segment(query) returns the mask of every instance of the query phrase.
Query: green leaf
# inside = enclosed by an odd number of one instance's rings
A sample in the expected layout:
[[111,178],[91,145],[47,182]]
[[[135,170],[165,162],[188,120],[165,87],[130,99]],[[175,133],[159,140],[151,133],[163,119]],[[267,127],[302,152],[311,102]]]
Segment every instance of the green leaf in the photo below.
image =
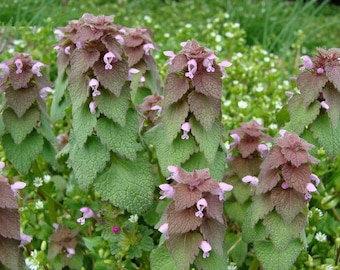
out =
[[40,118],[40,112],[37,108],[32,106],[20,119],[12,109],[8,108],[3,112],[3,118],[5,126],[7,130],[11,135],[11,136],[16,144],[20,144],[25,138],[34,128],[37,124]]
[[220,99],[217,99],[213,97],[203,95],[203,94],[195,92],[191,92],[188,97],[189,107],[190,105],[190,110],[194,115],[197,120],[202,124],[205,129],[205,130],[209,131],[219,114],[221,109],[221,103]]
[[217,119],[213,124],[211,130],[207,131],[205,129],[194,117],[191,117],[190,120],[191,127],[191,131],[199,145],[199,148],[201,152],[203,152],[208,162],[208,163],[212,163],[214,161],[219,145],[221,141],[222,128],[220,123]]
[[[242,204],[236,201],[228,201],[228,203],[224,204],[224,210],[227,216],[234,221],[235,221],[240,224],[244,223],[243,222],[244,217],[249,205],[249,202]],[[225,194],[228,195],[228,193]]]
[[107,118],[100,118],[97,123],[96,131],[98,136],[103,144],[107,146],[111,151],[116,152],[123,155],[130,160],[134,160],[136,157],[136,152],[139,148],[136,138],[138,133],[138,120],[137,115],[135,111],[129,110],[127,113],[126,122],[125,126],[121,126],[118,124]]
[[5,126],[3,120],[3,116],[4,115],[0,114],[0,137],[3,136],[3,135],[5,131]]
[[208,253],[210,253],[209,257],[205,258],[203,258],[203,256],[198,255],[194,263],[198,270],[211,270],[216,269],[214,270],[223,269],[228,269],[228,256],[226,247],[224,245],[224,251],[223,255],[220,255],[213,251],[213,250]]
[[168,106],[163,109],[161,117],[163,123],[166,131],[166,139],[169,144],[177,137],[177,135],[181,129],[181,125],[185,122],[185,120],[188,115],[189,111],[189,107],[186,101],[179,101]]
[[245,213],[242,225],[242,239],[247,243],[258,241],[265,240],[267,233],[265,228],[262,223],[262,221],[259,221],[254,227],[252,224],[252,218],[251,207],[249,207]]
[[96,114],[92,114],[87,104],[83,104],[78,108],[74,111],[73,115],[72,124],[72,135],[75,140],[75,143],[81,146],[85,143],[88,137],[92,135],[95,125],[96,127],[97,119]]
[[334,129],[335,128],[336,128],[339,122],[340,118],[340,112],[339,108],[340,100],[340,93],[337,89],[336,90],[332,84],[326,84],[322,92],[326,102],[329,106],[329,108],[327,111],[327,113],[332,123]]
[[102,61],[97,61],[93,66],[93,70],[96,77],[100,84],[101,85],[103,86],[111,92],[116,96],[120,96],[121,91],[124,84],[128,76],[128,65],[126,61],[119,61],[112,64],[112,69],[105,70],[105,63]]
[[190,156],[190,157],[191,158],[181,165],[185,170],[189,171],[193,171],[195,169],[203,169],[208,168],[210,173],[210,176],[219,182],[222,181],[226,163],[225,153],[221,151],[217,151],[216,156],[213,162],[209,164],[205,157],[205,155],[201,152],[197,152]]
[[153,190],[154,192],[153,177],[149,163],[145,157],[138,155],[136,160],[132,161],[115,158],[113,160],[110,168],[96,179],[94,184],[95,188],[101,195],[103,199],[107,200],[117,207],[125,209],[131,213],[137,214],[141,214],[147,211],[152,204],[153,200]]
[[37,126],[39,127],[36,127],[37,132],[47,139],[51,144],[56,144],[57,142],[56,136],[53,132],[52,128],[51,127],[51,123],[48,118],[49,117],[44,114],[40,114],[40,125]]
[[67,89],[68,81],[64,78],[64,74],[63,72],[59,72],[56,80],[54,84],[54,92],[51,107],[50,114],[53,121],[54,122],[61,120],[65,115],[65,109],[72,104],[69,95],[64,91]]
[[286,125],[285,129],[290,130],[288,131],[293,131],[298,134],[298,135],[302,133],[306,127],[314,121],[318,115],[320,110],[320,104],[317,100],[306,108],[305,107],[300,105],[303,103],[303,99],[302,95],[296,94],[289,100],[288,105],[288,109],[290,116],[290,122]]
[[72,110],[75,111],[84,103],[85,103],[89,95],[89,87],[88,82],[89,84],[89,79],[87,75],[85,74],[74,74],[72,73],[73,76],[69,76],[68,80],[69,86],[69,92],[72,103]]
[[270,238],[274,246],[276,251],[280,251],[284,250],[291,241],[299,236],[300,233],[304,228],[306,224],[306,218],[304,215],[300,214],[297,216],[295,218],[290,224],[286,224],[279,214],[275,212],[271,212],[271,213],[267,215],[264,219],[263,224],[266,228],[266,229],[270,236]]
[[15,144],[11,136],[7,134],[2,137],[2,142],[5,153],[7,158],[20,173],[25,174],[29,171],[31,164],[37,157],[39,153],[43,150],[43,146],[44,142],[43,137],[38,135],[36,131],[31,132],[20,144]]
[[86,189],[93,181],[96,177],[97,173],[101,171],[105,168],[106,163],[110,157],[109,151],[100,141],[97,137],[91,136],[83,146],[76,144],[71,148],[69,159],[69,163],[74,171],[75,177],[79,184],[82,189]]
[[227,177],[226,183],[230,184],[233,186],[233,190],[231,191],[233,195],[239,204],[243,204],[248,200],[251,195],[251,186],[250,188],[249,184],[243,183],[241,179],[235,175],[230,177]]
[[192,136],[187,140],[181,139],[179,135],[171,144],[167,144],[166,140],[164,140],[166,133],[163,125],[161,124],[149,130],[145,135],[145,139],[148,144],[154,144],[156,149],[156,154],[158,159],[162,174],[167,176],[169,173],[167,169],[168,166],[180,166],[184,162],[190,158],[190,155],[194,153],[196,146],[195,141]]
[[44,143],[42,152],[40,153],[44,160],[49,164],[55,168],[59,165],[58,164],[56,158],[57,152],[56,150],[50,142],[44,139]]
[[6,105],[8,105],[12,108],[19,118],[23,116],[25,112],[29,109],[36,100],[38,96],[38,92],[36,88],[32,88],[13,90],[12,88],[8,88],[5,93],[6,99]]
[[300,240],[295,240],[289,244],[286,248],[280,251],[275,250],[275,248],[271,242],[267,241],[263,241],[255,242],[255,249],[256,255],[259,260],[262,264],[264,270],[289,270],[296,260],[300,253],[302,249],[301,245]]
[[166,247],[162,246],[160,246],[152,251],[150,255],[150,259],[151,269],[154,270],[176,270],[175,263],[173,259],[169,253]]
[[338,123],[337,127],[334,129],[332,124],[330,120],[327,116],[328,115],[320,115],[314,122],[310,127],[313,134],[313,135],[331,158],[334,158],[339,154],[340,150],[340,124]]
[[200,225],[200,230],[205,240],[210,243],[214,252],[221,256],[223,255],[223,249],[224,239],[226,232],[226,226],[225,224],[221,224],[218,220],[212,218],[208,218],[203,220],[201,226]]
[[169,238],[167,243],[170,253],[175,260],[176,270],[188,270],[191,263],[193,263],[196,257],[199,253],[199,247],[200,243],[203,239],[200,233],[192,231],[184,234],[175,234]]
[[106,90],[102,90],[100,95],[94,98],[95,102],[98,107],[99,111],[107,117],[111,119],[116,122],[122,126],[126,125],[125,124],[126,118],[126,113],[129,107],[129,98],[130,98],[128,85],[127,87],[126,84],[123,88],[119,97],[117,97],[113,94],[110,92]]
[[243,263],[246,258],[248,250],[247,245],[242,239],[242,237],[240,234],[228,233],[226,236],[226,241],[227,245],[229,248],[228,252],[231,257],[232,261],[234,262],[240,267]]
[[274,206],[271,201],[270,194],[266,193],[267,194],[256,195],[258,196],[253,197],[253,201],[250,207],[250,209],[249,213],[251,217],[250,218],[250,224],[253,228],[255,225],[259,220],[264,218],[269,212],[273,210]]

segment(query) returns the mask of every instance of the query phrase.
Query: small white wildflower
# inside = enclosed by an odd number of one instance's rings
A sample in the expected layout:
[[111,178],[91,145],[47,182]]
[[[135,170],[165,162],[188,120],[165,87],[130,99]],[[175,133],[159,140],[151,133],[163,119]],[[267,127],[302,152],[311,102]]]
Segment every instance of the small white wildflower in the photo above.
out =
[[254,87],[254,90],[257,92],[261,92],[265,89],[264,88],[262,83],[260,83]]
[[273,123],[269,125],[268,128],[274,130],[276,130],[278,128],[277,124]]
[[234,34],[230,32],[226,32],[225,35],[225,36],[229,38],[233,38],[234,36]]
[[39,187],[43,185],[43,179],[40,177],[36,177],[33,182],[33,184],[35,187]]
[[228,13],[225,13],[224,16],[227,20],[230,16]]
[[51,176],[49,175],[44,175],[43,180],[45,183],[49,183],[51,180]]
[[237,268],[237,266],[233,265],[229,265],[227,268],[227,270],[236,270]]
[[221,42],[222,40],[222,36],[218,34],[218,35],[215,36],[215,41],[217,42]]
[[335,268],[331,265],[326,265],[325,268],[325,270],[335,270]]
[[264,62],[270,62],[270,58],[268,57],[266,57],[262,60],[264,60]]
[[44,207],[43,201],[39,200],[35,202],[35,209],[43,209]]
[[246,101],[242,101],[242,100],[238,102],[238,107],[242,109],[244,109],[248,107],[248,103]]
[[316,232],[315,239],[319,242],[326,242],[327,240],[327,235],[320,232],[318,232],[317,234]]
[[240,26],[240,24],[239,23],[236,23],[232,24],[232,27],[235,28],[239,28]]
[[38,259],[37,258],[37,252],[38,251],[34,250],[31,252],[31,256],[25,259],[25,263],[27,267],[31,270],[39,270],[40,266],[40,263]]
[[223,105],[227,107],[228,106],[230,106],[231,102],[231,100],[228,100],[224,101]]
[[308,218],[312,218],[313,216],[313,212],[310,210],[309,209],[307,216]]
[[164,33],[163,36],[167,38],[171,37],[170,36],[170,34],[168,33]]
[[210,23],[209,23],[206,25],[207,29],[211,29],[213,25]]
[[215,47],[216,51],[222,51],[222,46],[220,45],[216,45]]
[[188,23],[186,25],[185,23],[185,28],[191,28],[192,26],[192,24]]
[[144,19],[147,23],[151,23],[152,22],[152,18],[151,17],[146,15],[145,17],[144,15]]
[[129,219],[128,220],[132,223],[137,223],[138,219],[138,215],[136,213],[135,215],[131,215]]
[[323,216],[323,213],[319,208],[315,208],[315,210],[318,214],[320,218],[321,217]]

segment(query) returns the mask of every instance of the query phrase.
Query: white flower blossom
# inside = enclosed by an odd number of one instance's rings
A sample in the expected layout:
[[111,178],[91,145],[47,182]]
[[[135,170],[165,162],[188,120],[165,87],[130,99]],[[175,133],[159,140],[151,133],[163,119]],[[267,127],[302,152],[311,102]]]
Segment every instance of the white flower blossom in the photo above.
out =
[[327,240],[327,235],[320,232],[318,232],[317,234],[316,232],[315,239],[319,242],[326,242]]
[[36,177],[33,181],[33,185],[36,187],[38,187],[42,186],[44,182],[42,178],[40,177]]

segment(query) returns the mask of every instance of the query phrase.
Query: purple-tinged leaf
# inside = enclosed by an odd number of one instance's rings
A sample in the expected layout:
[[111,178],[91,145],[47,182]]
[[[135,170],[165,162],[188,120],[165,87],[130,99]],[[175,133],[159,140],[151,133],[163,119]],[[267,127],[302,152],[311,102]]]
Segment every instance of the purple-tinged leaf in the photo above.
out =
[[18,205],[16,199],[10,186],[7,182],[1,181],[0,182],[0,208],[17,209],[18,207]]
[[304,195],[298,192],[291,188],[285,189],[278,187],[271,192],[270,198],[273,205],[275,205],[275,208],[278,214],[280,214],[286,224],[291,223],[294,218],[306,207],[306,200],[304,199]]
[[254,137],[247,135],[245,135],[241,140],[238,146],[239,151],[241,154],[243,159],[248,157],[256,151],[260,143],[260,139],[258,137]]
[[199,189],[195,188],[190,188],[190,186],[185,184],[179,183],[174,187],[175,192],[174,196],[175,206],[175,210],[178,211],[195,206],[198,201],[202,197],[202,193]]
[[215,72],[207,72],[204,70],[198,73],[199,72],[197,72],[192,80],[196,92],[201,93],[207,96],[213,97],[219,100],[221,100],[222,96],[222,74],[220,70],[221,69],[216,69]]
[[308,108],[309,105],[317,99],[319,95],[322,91],[322,89],[328,81],[327,77],[323,74],[319,74],[315,72],[306,71],[299,74],[299,75],[297,79],[297,88],[300,90],[303,101],[304,107]]
[[93,27],[93,25],[85,24],[83,23],[77,30],[74,41],[79,42],[94,41],[99,39],[103,34],[103,30],[98,29],[97,27]]
[[20,218],[19,214],[18,209],[0,208],[0,225],[1,223],[0,230],[0,236],[13,239],[20,240]]
[[193,207],[182,210],[176,211],[175,206],[175,202],[173,202],[168,206],[167,211],[167,216],[168,226],[169,224],[168,232],[171,238],[173,234],[174,235],[186,233],[190,231],[192,231],[196,229],[200,226],[202,222],[202,218],[196,216],[195,214],[197,210],[196,207]]
[[270,170],[275,169],[282,165],[286,163],[287,161],[281,152],[281,147],[277,146],[274,146],[269,152],[268,154],[261,165],[261,169],[266,170]]
[[167,77],[165,82],[164,89],[164,97],[163,106],[167,106],[177,101],[181,98],[182,98],[189,88],[189,84],[187,79],[185,76],[181,76],[175,73],[170,73]]
[[135,65],[140,62],[140,61],[143,57],[145,53],[142,46],[138,47],[127,47],[125,48],[125,52],[128,57],[128,65],[129,67],[133,67]]
[[281,152],[286,160],[296,167],[298,167],[303,164],[306,163],[308,163],[309,159],[309,155],[307,151],[303,149],[281,148]]
[[339,123],[340,117],[340,112],[339,108],[340,100],[340,91],[337,91],[332,84],[326,84],[326,85],[323,90],[323,96],[325,100],[325,101],[329,106],[329,110],[328,108],[327,113],[331,121],[333,128],[336,128],[338,123]]
[[0,263],[2,264],[9,269],[14,270],[20,270],[25,269],[24,259],[22,254],[23,254],[19,247],[20,241],[12,239],[6,238],[4,238],[0,236]]
[[114,36],[110,34],[108,34],[101,38],[101,40],[106,47],[106,49],[114,54],[119,61],[121,60],[121,56],[123,52],[123,50],[121,46],[116,40]]
[[340,92],[340,65],[338,60],[327,63],[326,63],[325,67],[325,71],[326,75],[330,82],[332,82],[337,90]]
[[33,76],[33,74],[30,69],[28,65],[24,65],[22,69],[22,73],[17,74],[15,66],[11,68],[10,69],[9,77],[11,82],[11,84],[14,90],[17,90],[23,88],[27,88],[29,83]]
[[173,58],[172,63],[169,68],[168,73],[168,74],[172,73],[176,73],[181,71],[186,67],[188,60],[187,56],[186,56],[183,54],[178,54]]
[[75,49],[72,54],[71,56],[70,63],[70,76],[74,78],[88,71],[100,57],[100,53],[98,50],[94,49],[85,48],[83,49]]
[[306,187],[308,183],[310,183],[311,168],[309,164],[302,164],[301,166],[297,167],[291,165],[287,163],[287,164],[283,165],[282,170],[282,175],[284,179],[288,184],[288,186],[293,188],[297,191],[303,194],[306,192]]
[[259,178],[259,182],[256,190],[256,194],[261,194],[271,190],[277,185],[281,178],[278,169],[274,169],[272,170],[261,170],[261,171],[258,178]]
[[123,86],[128,76],[128,66],[126,62],[124,61],[119,61],[115,63],[113,63],[112,68],[112,69],[105,70],[105,65],[103,61],[98,61],[94,64],[93,69],[94,73],[99,83],[109,90],[118,97],[120,94]]
[[199,246],[202,240],[202,235],[197,232],[190,232],[183,234],[177,234],[170,236],[169,240],[167,241],[167,245],[170,253],[175,261],[176,269],[189,269],[190,266],[194,261],[196,257],[199,253]]
[[215,219],[221,223],[221,224],[225,224],[225,220],[223,214],[223,201],[219,200],[219,196],[208,193],[205,197],[206,200],[208,204],[206,209],[206,213],[209,218],[211,218]]
[[234,157],[231,162],[231,167],[234,173],[238,174],[237,175],[240,179],[248,175],[256,175],[259,173],[262,160],[259,158],[253,158],[249,159],[247,158],[245,159],[241,157]]
[[190,108],[190,110],[194,115],[196,119],[200,122],[206,131],[210,131],[215,120],[218,116],[220,112],[221,106],[221,102],[220,100],[213,97],[206,96],[203,94],[195,92],[191,92],[188,96],[188,100]]
[[211,244],[212,248],[217,254],[222,255],[223,253],[223,248],[224,238],[226,231],[226,225],[221,223],[218,221],[212,218],[204,218],[204,219],[200,227],[200,230],[202,234],[204,239]]

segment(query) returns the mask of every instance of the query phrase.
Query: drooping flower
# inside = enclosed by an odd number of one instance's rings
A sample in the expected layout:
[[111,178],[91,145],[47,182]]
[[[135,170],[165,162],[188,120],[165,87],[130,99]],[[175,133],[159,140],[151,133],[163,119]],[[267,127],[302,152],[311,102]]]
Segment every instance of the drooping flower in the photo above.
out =
[[104,56],[103,58],[105,65],[105,69],[107,70],[112,69],[112,65],[111,64],[112,62],[116,62],[117,60],[116,56],[111,52],[107,52]]
[[16,182],[11,185],[11,189],[14,195],[14,196],[18,196],[19,192],[19,190],[23,189],[24,187],[25,189],[26,183],[19,181],[17,182]]
[[164,51],[163,53],[164,55],[169,57],[169,58],[167,62],[167,64],[171,65],[172,63],[172,61],[176,55],[173,51]]
[[203,218],[204,214],[203,216],[203,211],[207,206],[208,205],[206,199],[202,198],[201,199],[197,201],[196,206],[196,207],[198,210],[195,214],[195,216],[202,218]]
[[161,188],[161,192],[159,192],[163,195],[158,198],[161,200],[167,198],[173,198],[174,194],[174,189],[171,185],[167,184],[161,184],[162,185],[159,185],[160,190]]
[[257,186],[259,181],[259,179],[257,177],[248,175],[249,176],[246,176],[242,178],[242,182],[246,183],[250,183],[250,185],[255,186]]
[[179,168],[175,166],[169,166],[167,167],[168,171],[172,174],[167,178],[167,180],[172,179],[176,181],[177,182],[179,182]]
[[132,79],[133,75],[138,73],[141,71],[138,69],[134,68],[130,68],[128,72],[128,80],[132,81]]
[[48,92],[49,93],[53,93],[53,91],[50,87],[46,86],[48,87],[43,87],[43,88],[39,90],[39,96],[43,99],[47,99]]
[[96,79],[92,78],[94,79],[92,79],[89,81],[89,85],[91,88],[93,92],[92,91],[92,96],[94,97],[99,95],[101,94],[99,90],[98,91],[99,83]]
[[305,200],[310,200],[312,196],[311,195],[310,193],[315,192],[317,192],[317,190],[315,186],[313,185],[315,184],[309,183],[308,183],[306,187],[305,196]]
[[211,192],[211,193],[215,195],[219,195],[219,199],[220,201],[225,200],[224,192],[225,193],[227,191],[231,191],[233,188],[233,186],[229,184],[222,182],[220,182],[219,185],[219,189],[216,189]]
[[232,64],[231,62],[227,61],[223,61],[217,65],[221,66],[220,67],[221,73],[222,71],[222,75],[224,78],[228,77],[228,75],[225,70],[226,67],[230,67]]
[[285,181],[283,183],[282,181],[281,188],[284,189],[288,189],[289,187],[288,183]]
[[41,67],[45,66],[44,64],[40,62],[36,62],[32,67],[31,69],[32,73],[39,77],[43,76],[42,75],[41,71],[40,70]]
[[312,183],[313,181],[315,185],[318,186],[320,184],[320,180],[317,175],[313,174],[311,174],[310,179]]
[[19,247],[25,247],[23,246],[31,242],[32,240],[32,236],[24,234],[25,233],[20,233],[20,239],[21,241]]
[[203,258],[205,258],[209,257],[210,253],[208,252],[212,250],[212,249],[211,245],[206,241],[202,241],[200,244],[199,248],[200,246],[200,248],[203,252]]
[[16,59],[14,63],[15,63],[17,70],[16,69],[16,74],[18,74],[22,73],[23,63],[21,59]]
[[96,107],[97,107],[94,101],[91,101],[89,104],[89,108],[91,113],[94,114],[96,113]]
[[215,70],[214,66],[213,68],[214,60],[214,59],[218,58],[213,54],[211,54],[207,56],[203,61],[203,66],[206,67],[206,71],[209,72],[214,72]]
[[187,62],[188,72],[185,73],[185,76],[191,79],[193,79],[195,72],[196,74],[197,68],[197,63],[195,59],[192,59]]
[[154,45],[151,43],[147,43],[143,45],[143,49],[146,55],[150,55],[150,51],[153,49],[155,49]]
[[168,228],[168,223],[165,223],[161,225],[158,230],[160,232],[164,235],[165,239],[169,239]]
[[85,220],[88,218],[93,218],[95,215],[93,211],[88,207],[84,207],[80,208],[80,210],[83,214],[83,216],[77,219],[77,221],[80,225],[84,225],[85,224]]
[[330,109],[329,108],[329,106],[325,101],[321,101],[323,102],[320,102],[321,107],[325,109],[326,110]]
[[67,46],[66,48],[65,46],[64,52],[65,54],[70,55],[71,55],[71,46]]
[[189,132],[190,132],[191,126],[189,122],[184,122],[181,126],[182,131],[183,129],[183,133],[181,137],[183,139],[189,139],[188,131]]
[[122,35],[119,34],[115,36],[116,41],[121,45],[124,45],[125,41],[124,43],[124,39]]
[[309,56],[305,55],[299,58],[303,61],[302,67],[301,65],[300,70],[310,69],[314,68],[314,64],[310,58]]
[[319,75],[320,74],[324,73],[324,68],[320,67],[319,68],[318,67],[316,71]]

